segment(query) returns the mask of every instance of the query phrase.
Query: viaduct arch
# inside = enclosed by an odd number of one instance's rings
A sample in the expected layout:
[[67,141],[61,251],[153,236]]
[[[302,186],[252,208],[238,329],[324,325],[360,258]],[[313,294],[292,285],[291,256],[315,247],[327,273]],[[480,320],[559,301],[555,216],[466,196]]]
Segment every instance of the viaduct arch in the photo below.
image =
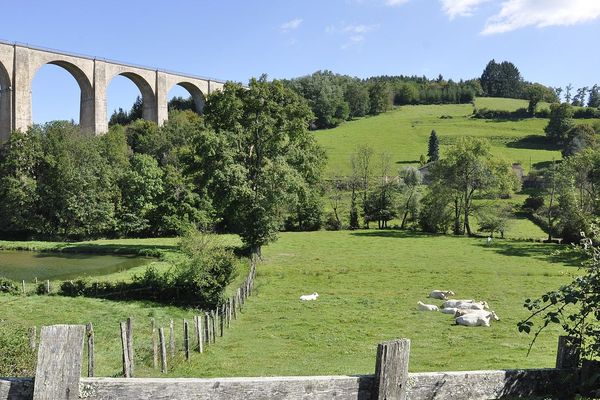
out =
[[201,112],[204,104],[204,98],[213,91],[222,89],[224,82],[205,78],[122,63],[22,45],[0,42],[0,143],[6,141],[13,130],[26,130],[32,123],[32,107],[31,84],[36,73],[44,64],[52,64],[61,67],[70,73],[77,82],[81,91],[80,104],[80,126],[82,131],[94,134],[101,134],[108,131],[106,91],[111,80],[118,75],[124,76],[132,81],[139,89],[144,103],[143,118],[161,125],[168,119],[167,98],[170,89],[176,85],[182,86],[190,93],[196,105],[196,111]]

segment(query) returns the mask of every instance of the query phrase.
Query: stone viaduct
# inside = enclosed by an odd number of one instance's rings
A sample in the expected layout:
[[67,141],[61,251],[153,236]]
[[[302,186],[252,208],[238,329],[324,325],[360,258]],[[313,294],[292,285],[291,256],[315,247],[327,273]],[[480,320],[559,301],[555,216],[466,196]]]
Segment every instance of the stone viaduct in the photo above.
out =
[[120,75],[130,79],[139,89],[144,104],[143,118],[161,124],[168,119],[167,98],[170,89],[176,84],[186,89],[194,100],[198,112],[201,112],[204,104],[204,96],[223,87],[224,82],[204,78],[95,58],[0,41],[0,143],[6,141],[13,130],[19,129],[25,131],[32,123],[32,100],[31,89],[33,79],[38,69],[46,64],[52,64],[63,68],[71,74],[77,82],[81,91],[80,104],[80,124],[82,131],[97,134],[105,133],[108,129],[106,91],[109,84],[115,76]]

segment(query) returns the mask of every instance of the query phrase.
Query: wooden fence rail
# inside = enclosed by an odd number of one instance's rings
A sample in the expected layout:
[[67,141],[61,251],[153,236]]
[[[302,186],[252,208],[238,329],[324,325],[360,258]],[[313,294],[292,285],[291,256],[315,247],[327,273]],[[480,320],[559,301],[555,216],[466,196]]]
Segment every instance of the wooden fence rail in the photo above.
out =
[[[598,380],[598,363],[584,362],[588,369],[570,368],[455,372],[407,373],[410,347],[410,340],[402,339],[383,343],[378,346],[375,375],[250,378],[175,379],[153,378],[84,378],[80,376],[84,357],[83,344],[86,331],[85,326],[55,325],[41,329],[36,378],[0,378],[0,399],[20,400],[41,399],[63,400],[79,398],[93,400],[124,399],[141,399],[272,400],[326,399],[347,400],[432,400],[463,399],[467,400],[544,397],[573,398],[577,392],[587,395],[598,395],[600,384]],[[559,349],[557,363],[567,364],[575,352]],[[159,328],[162,355],[166,353],[163,328]],[[590,377],[596,380],[583,381],[581,377]],[[560,345],[573,342],[561,339]]]

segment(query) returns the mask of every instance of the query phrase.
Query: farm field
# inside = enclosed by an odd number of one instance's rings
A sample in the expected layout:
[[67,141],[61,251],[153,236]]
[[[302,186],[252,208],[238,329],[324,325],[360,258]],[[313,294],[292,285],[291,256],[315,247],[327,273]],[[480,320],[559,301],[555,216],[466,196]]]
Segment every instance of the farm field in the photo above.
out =
[[[473,108],[471,104],[462,105],[433,105],[403,106],[380,115],[347,122],[334,129],[317,131],[316,136],[319,143],[326,149],[328,156],[327,175],[347,175],[350,171],[350,157],[359,145],[370,145],[374,151],[373,164],[376,169],[378,154],[387,153],[392,157],[392,161],[398,169],[406,165],[418,165],[421,153],[426,155],[428,139],[432,129],[435,129],[440,139],[442,156],[445,146],[450,145],[460,136],[472,136],[485,137],[491,141],[493,153],[511,162],[521,162],[526,172],[536,164],[561,158],[560,150],[545,143],[543,130],[549,120],[540,118],[511,121],[501,121],[470,118]],[[509,99],[508,103],[520,101]]]
[[[474,105],[477,109],[486,108],[491,110],[514,111],[520,108],[527,108],[529,103],[528,100],[520,99],[503,98],[487,97],[477,97],[474,101]],[[546,102],[539,102],[536,110],[548,109],[550,108],[550,104]]]
[[[246,305],[240,319],[204,355],[194,354],[189,364],[178,359],[168,375],[209,377],[226,376],[357,374],[373,372],[377,342],[405,336],[412,340],[411,371],[552,367],[559,329],[552,328],[540,336],[530,355],[526,355],[531,336],[517,333],[516,323],[528,314],[522,305],[524,298],[537,296],[566,282],[578,271],[574,263],[551,254],[557,247],[550,245],[496,240],[491,247],[484,246],[484,239],[426,235],[392,230],[366,230],[333,232],[283,233],[279,241],[264,249],[264,262],[259,265],[255,292]],[[133,315],[136,326],[136,376],[159,375],[151,368],[149,319],[153,317],[164,327],[170,318],[178,319],[177,331],[183,317],[190,319],[194,312],[142,302],[115,302],[96,299],[38,296],[20,297],[1,295],[0,299],[1,319],[24,327],[47,324],[95,322],[98,373],[105,376],[118,375],[120,370],[118,322]],[[450,315],[416,312],[416,301],[425,300],[428,291],[435,288],[456,290],[458,298],[486,299],[502,319],[488,328],[469,328],[454,326]],[[321,294],[317,302],[302,303],[298,299],[299,295],[314,292]]]

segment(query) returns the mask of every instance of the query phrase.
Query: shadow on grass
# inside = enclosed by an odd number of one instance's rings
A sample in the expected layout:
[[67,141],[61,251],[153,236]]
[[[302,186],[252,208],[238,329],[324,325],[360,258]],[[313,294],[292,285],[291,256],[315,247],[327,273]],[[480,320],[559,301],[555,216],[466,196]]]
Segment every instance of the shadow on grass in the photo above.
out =
[[557,151],[561,149],[560,146],[547,140],[546,136],[538,135],[530,135],[508,143],[505,145],[510,148],[528,149],[537,150],[546,150]]
[[401,160],[394,163],[402,165],[416,164],[418,164],[421,162],[418,160]]
[[392,229],[369,229],[367,230],[360,230],[352,231],[351,234],[352,236],[365,237],[374,237],[397,238],[408,238],[423,237],[427,237],[444,236],[422,232],[406,230]]
[[478,246],[488,248],[502,255],[516,257],[536,258],[555,263],[562,263],[568,266],[575,267],[580,267],[585,258],[583,254],[576,251],[565,245],[545,244],[528,245],[523,242],[497,241],[492,246],[488,246],[484,242],[476,244]]

